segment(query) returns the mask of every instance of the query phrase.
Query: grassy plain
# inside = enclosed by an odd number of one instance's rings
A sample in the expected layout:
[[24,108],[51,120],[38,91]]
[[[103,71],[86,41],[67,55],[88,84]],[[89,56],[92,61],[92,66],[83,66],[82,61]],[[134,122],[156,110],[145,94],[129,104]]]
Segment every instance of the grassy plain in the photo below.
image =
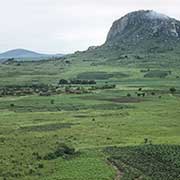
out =
[[[101,59],[97,62],[92,61],[91,53],[85,56],[76,55],[68,57],[64,60],[39,62],[29,62],[4,64],[0,64],[0,87],[12,85],[29,85],[35,82],[56,85],[60,79],[74,79],[78,77],[82,79],[87,79],[92,78],[97,81],[97,85],[108,84],[116,84],[116,89],[98,89],[88,94],[69,94],[63,93],[58,95],[46,96],[38,96],[37,94],[24,96],[6,96],[0,97],[0,179],[5,180],[17,179],[28,180],[34,180],[38,179],[47,180],[64,180],[68,179],[77,180],[107,180],[115,179],[117,172],[107,159],[112,156],[113,152],[117,153],[119,149],[109,153],[105,152],[106,148],[115,146],[120,149],[124,147],[131,149],[148,143],[157,145],[161,144],[170,145],[180,145],[180,77],[179,64],[165,67],[160,65],[145,62],[142,68],[142,62],[137,63],[130,61],[134,59],[131,55],[128,64],[120,62],[114,65],[110,63],[108,59]],[[59,157],[51,160],[47,160],[43,158],[49,153],[54,151],[60,143],[64,143],[71,147],[75,148],[77,154],[69,157]],[[172,71],[165,77],[144,77],[148,68],[159,72]],[[127,156],[136,160],[137,156],[132,156],[132,152],[128,155],[124,153],[124,149],[122,149],[122,156],[118,159],[122,160]],[[154,179],[149,174],[142,171],[146,176],[138,175],[146,179]],[[140,165],[132,160],[132,167],[135,163],[138,172],[141,170]],[[168,90],[174,86],[177,91],[173,94]],[[138,92],[145,93],[145,96],[136,96]],[[164,63],[169,63],[167,55]],[[174,175],[173,178],[178,180],[178,176]],[[176,61],[179,57],[171,57]],[[125,177],[125,179],[132,179],[132,177]],[[126,166],[128,161],[123,161]],[[96,63],[100,63],[95,65],[91,63]],[[177,168],[180,167],[177,162]],[[86,84],[82,87],[86,88]],[[142,88],[141,92],[138,88]]]

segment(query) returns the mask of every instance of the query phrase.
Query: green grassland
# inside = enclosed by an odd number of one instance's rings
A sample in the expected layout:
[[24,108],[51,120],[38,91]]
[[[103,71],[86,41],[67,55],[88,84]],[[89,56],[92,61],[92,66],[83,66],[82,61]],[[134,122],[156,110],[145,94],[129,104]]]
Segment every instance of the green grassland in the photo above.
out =
[[[111,180],[117,178],[117,169],[113,167],[113,162],[122,174],[122,179],[175,179],[179,179],[179,155],[180,133],[180,71],[179,69],[180,63],[178,54],[173,56],[169,53],[149,54],[147,58],[146,55],[140,55],[144,58],[135,58],[135,54],[128,54],[124,60],[124,55],[116,54],[116,57],[105,58],[99,52],[97,56],[91,52],[77,53],[58,60],[35,62],[14,62],[7,64],[0,64],[0,87],[19,85],[30,85],[35,82],[56,86],[60,79],[83,79],[96,80],[96,86],[101,86],[105,84],[114,84],[117,86],[112,89],[97,89],[88,93],[76,94],[69,94],[64,92],[49,96],[40,96],[37,94],[22,96],[4,96],[0,97],[0,180],[12,180],[16,179],[29,180],[34,180],[38,179],[47,180],[66,180],[70,179],[75,180]],[[58,148],[62,143],[75,149],[73,152],[65,151],[57,154]],[[151,176],[150,172],[158,167],[158,163],[161,163],[160,169]],[[172,87],[176,87],[176,93],[169,92]],[[77,85],[87,89],[91,85]],[[52,159],[44,158],[50,155],[54,155]],[[171,169],[166,173],[167,167],[173,165]],[[146,96],[138,96],[137,93],[144,93]],[[148,170],[149,163],[153,166]],[[177,157],[177,163],[173,161]],[[139,161],[143,157],[144,161]],[[161,164],[166,163],[166,167]]]

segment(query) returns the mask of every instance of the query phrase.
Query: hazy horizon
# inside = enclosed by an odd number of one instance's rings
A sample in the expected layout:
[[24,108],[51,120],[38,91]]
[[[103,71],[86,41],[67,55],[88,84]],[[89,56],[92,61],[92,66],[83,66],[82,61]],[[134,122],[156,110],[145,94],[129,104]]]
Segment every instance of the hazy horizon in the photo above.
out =
[[167,0],[164,4],[164,0],[148,0],[145,2],[142,0],[135,1],[131,0],[121,1],[123,0],[99,0],[98,2],[94,0],[89,1],[75,0],[60,0],[62,1],[54,0],[15,0],[13,1],[7,0],[1,3],[0,10],[0,53],[13,49],[21,48],[43,53],[70,53],[79,50],[85,50],[90,46],[103,44],[106,38],[106,36],[113,22],[129,12],[144,9],[151,9],[177,19],[180,19],[179,6],[180,8],[180,1],[176,0]]

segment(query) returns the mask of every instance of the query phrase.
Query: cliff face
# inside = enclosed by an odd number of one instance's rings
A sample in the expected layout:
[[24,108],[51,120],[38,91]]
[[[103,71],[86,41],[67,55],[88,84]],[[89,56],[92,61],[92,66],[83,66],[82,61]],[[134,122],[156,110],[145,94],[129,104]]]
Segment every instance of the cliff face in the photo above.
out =
[[126,15],[120,19],[114,22],[109,32],[107,37],[106,44],[111,44],[116,43],[114,44],[130,42],[131,43],[137,43],[143,40],[149,40],[153,38],[155,38],[160,39],[164,41],[173,40],[179,40],[180,38],[180,22],[165,15],[157,13],[153,11],[147,10],[149,11],[145,11],[141,10],[143,11],[138,11],[130,13]]

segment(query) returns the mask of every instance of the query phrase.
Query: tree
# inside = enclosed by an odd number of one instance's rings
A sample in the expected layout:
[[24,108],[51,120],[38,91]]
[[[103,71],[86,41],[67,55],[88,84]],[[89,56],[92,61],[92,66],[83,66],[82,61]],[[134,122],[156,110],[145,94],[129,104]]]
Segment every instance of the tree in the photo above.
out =
[[70,92],[70,87],[68,86],[66,87],[65,88],[65,92]]
[[51,104],[54,104],[54,99],[52,99],[51,102]]
[[131,94],[129,93],[128,92],[127,97],[131,97]]
[[169,89],[172,94],[174,94],[176,92],[176,88],[173,87]]
[[61,79],[59,82],[59,84],[68,84],[68,81],[64,79]]
[[15,105],[14,104],[10,104],[10,107],[14,107]]

